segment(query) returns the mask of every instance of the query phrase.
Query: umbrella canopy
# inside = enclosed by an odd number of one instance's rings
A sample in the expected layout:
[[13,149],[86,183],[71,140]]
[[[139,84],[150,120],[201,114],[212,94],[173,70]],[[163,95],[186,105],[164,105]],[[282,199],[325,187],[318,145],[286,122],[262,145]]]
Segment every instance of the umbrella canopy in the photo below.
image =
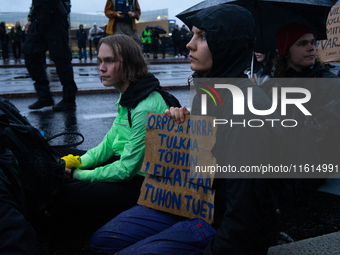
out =
[[154,25],[156,26],[152,26],[150,27],[152,31],[154,29],[155,30],[160,34],[166,34],[167,32],[166,33],[165,29],[158,25]]
[[234,4],[242,6],[251,12],[254,18],[256,26],[256,42],[255,51],[258,52],[265,53],[276,49],[276,43],[274,39],[274,36],[277,29],[289,23],[300,23],[314,28],[315,29],[318,40],[327,39],[326,30],[326,21],[330,10],[333,5],[332,0],[207,0],[189,8],[176,16],[191,28],[190,24],[187,24],[186,18],[207,7],[219,4]]

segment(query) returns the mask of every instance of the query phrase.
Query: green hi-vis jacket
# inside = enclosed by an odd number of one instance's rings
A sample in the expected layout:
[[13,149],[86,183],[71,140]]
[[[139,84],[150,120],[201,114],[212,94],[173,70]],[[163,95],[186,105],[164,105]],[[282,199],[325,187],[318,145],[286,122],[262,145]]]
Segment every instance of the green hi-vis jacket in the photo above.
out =
[[142,39],[143,43],[146,43],[151,44],[151,38],[152,34],[150,30],[148,31],[144,30],[142,35]]
[[[168,107],[163,98],[158,92],[153,90],[147,98],[139,102],[137,106],[131,109],[131,118],[132,124],[130,129],[128,118],[128,108],[120,105],[121,95],[116,104],[118,107],[118,113],[114,122],[111,128],[102,141],[97,147],[91,149],[84,155],[81,158],[83,165],[74,171],[73,177],[83,181],[117,182],[133,178],[137,174],[144,176],[145,174],[140,172],[141,166],[144,158],[146,126],[147,116],[148,112],[163,113]],[[121,155],[120,159],[111,164],[96,168],[93,170],[88,170],[105,162],[116,153]]]

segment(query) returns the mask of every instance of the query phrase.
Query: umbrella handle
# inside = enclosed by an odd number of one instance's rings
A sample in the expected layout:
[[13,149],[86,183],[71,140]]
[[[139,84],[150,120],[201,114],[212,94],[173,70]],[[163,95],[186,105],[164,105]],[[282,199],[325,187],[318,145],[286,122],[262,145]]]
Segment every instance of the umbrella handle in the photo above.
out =
[[251,68],[251,76],[250,76],[252,79],[253,75],[253,71],[254,65],[253,67],[254,63],[254,51],[252,55]]

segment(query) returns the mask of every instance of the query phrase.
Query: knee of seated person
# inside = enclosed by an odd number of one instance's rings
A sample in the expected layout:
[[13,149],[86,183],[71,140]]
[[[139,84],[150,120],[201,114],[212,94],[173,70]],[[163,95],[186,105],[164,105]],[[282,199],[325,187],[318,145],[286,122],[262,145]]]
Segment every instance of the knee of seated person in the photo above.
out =
[[96,231],[92,236],[89,243],[89,247],[93,252],[98,253],[102,251],[106,246],[105,237],[101,231]]
[[[90,240],[89,245],[90,250],[96,254],[114,254],[119,251],[125,247],[121,247],[122,243],[113,236],[109,236],[106,230],[103,230],[99,229],[99,230],[95,232],[92,236]],[[114,245],[114,242],[116,242],[116,245]]]

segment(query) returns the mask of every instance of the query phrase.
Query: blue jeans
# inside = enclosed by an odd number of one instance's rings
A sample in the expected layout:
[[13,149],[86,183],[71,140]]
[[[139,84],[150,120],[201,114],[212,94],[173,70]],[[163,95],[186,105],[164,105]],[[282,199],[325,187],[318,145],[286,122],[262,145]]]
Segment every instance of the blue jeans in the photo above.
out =
[[203,220],[198,218],[190,219],[151,209],[140,205],[138,205],[122,213],[110,221],[98,230],[91,238],[89,247],[94,252],[98,254],[190,254],[202,254],[209,242],[216,233],[216,230]]
[[78,44],[79,52],[79,59],[82,59],[84,57],[86,61],[87,57],[86,52],[86,43],[81,43],[83,44]]

